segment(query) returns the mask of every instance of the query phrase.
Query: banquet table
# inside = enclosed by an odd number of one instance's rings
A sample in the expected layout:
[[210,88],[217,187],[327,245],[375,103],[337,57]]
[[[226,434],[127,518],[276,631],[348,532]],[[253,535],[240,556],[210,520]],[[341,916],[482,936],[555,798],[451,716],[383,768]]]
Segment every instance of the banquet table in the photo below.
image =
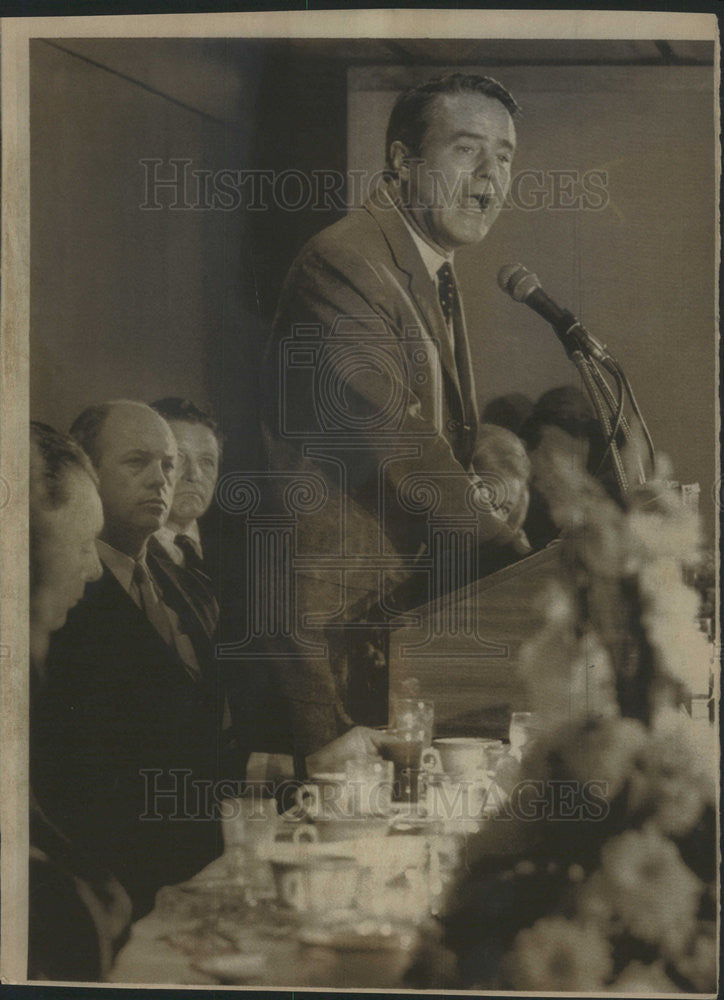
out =
[[[307,844],[303,849],[321,854],[331,850],[359,855],[369,875],[377,880],[371,890],[379,903],[379,888],[386,879],[384,903],[398,910],[392,914],[366,909],[323,915],[321,922],[280,903],[272,894],[247,906],[234,886],[228,851],[183,885],[161,889],[153,910],[132,926],[129,939],[117,957],[108,979],[115,984],[242,985],[265,987],[392,989],[402,987],[404,974],[413,959],[422,928],[434,922],[434,900],[441,889],[438,861],[441,857],[452,868],[451,859],[471,830],[470,823],[432,835],[419,830],[334,844]],[[277,843],[271,852],[302,850],[301,844]],[[404,891],[398,887],[408,877]]]
[[400,985],[411,956],[411,943],[397,948],[374,951],[373,961],[369,950],[344,950],[300,943],[294,932],[297,926],[290,913],[282,923],[270,907],[261,906],[236,924],[234,936],[246,961],[239,968],[215,973],[203,962],[174,943],[174,937],[185,935],[201,940],[204,922],[161,914],[155,910],[133,925],[129,941],[119,954],[108,980],[117,984],[139,984],[216,985],[233,983],[269,987],[330,987],[334,988],[387,989]]

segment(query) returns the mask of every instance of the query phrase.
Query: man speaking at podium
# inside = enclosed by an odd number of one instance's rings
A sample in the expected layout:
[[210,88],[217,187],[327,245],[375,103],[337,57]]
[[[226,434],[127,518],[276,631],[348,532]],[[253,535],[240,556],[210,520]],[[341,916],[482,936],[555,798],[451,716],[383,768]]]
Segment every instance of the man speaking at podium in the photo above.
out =
[[[464,313],[455,278],[454,255],[459,248],[481,242],[497,218],[509,188],[516,141],[516,101],[500,83],[488,77],[456,73],[420,85],[399,96],[391,113],[386,136],[386,178],[362,207],[314,237],[300,252],[285,281],[266,357],[263,428],[270,471],[300,476],[314,496],[311,513],[297,516],[294,585],[298,630],[277,642],[276,681],[287,706],[298,751],[307,752],[349,727],[354,705],[346,704],[344,654],[335,657],[335,638],[346,623],[361,622],[374,605],[390,606],[390,593],[416,576],[416,566],[427,566],[427,598],[471,581],[459,572],[460,558],[432,542],[432,521],[442,530],[472,522],[477,576],[523,555],[525,547],[505,525],[505,482],[493,475],[481,490],[471,466],[478,428],[478,414]],[[319,654],[326,641],[331,657]]]

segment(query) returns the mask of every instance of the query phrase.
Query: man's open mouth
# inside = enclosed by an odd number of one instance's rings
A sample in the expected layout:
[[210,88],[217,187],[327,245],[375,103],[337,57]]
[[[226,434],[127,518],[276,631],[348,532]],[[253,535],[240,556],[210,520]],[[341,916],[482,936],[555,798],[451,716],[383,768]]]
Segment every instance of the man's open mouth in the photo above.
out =
[[469,195],[464,204],[464,207],[470,210],[484,212],[493,204],[494,196],[492,193],[484,193],[486,194],[474,195]]

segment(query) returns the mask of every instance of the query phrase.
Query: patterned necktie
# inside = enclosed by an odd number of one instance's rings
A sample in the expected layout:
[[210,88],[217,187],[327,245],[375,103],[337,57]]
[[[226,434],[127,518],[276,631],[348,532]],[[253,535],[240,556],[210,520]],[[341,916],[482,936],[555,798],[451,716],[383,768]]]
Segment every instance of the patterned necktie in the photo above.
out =
[[[452,267],[446,260],[437,271],[439,300],[446,323],[450,332],[455,363],[463,401],[464,412],[470,404],[474,391],[471,381],[469,358],[466,338],[461,319],[456,321],[456,313],[459,317],[460,309]],[[464,420],[461,426],[467,432],[472,429],[472,424]]]
[[446,261],[437,271],[438,283],[438,292],[440,304],[447,324],[450,326],[452,322],[454,297],[455,297],[455,283],[452,270],[450,263]]
[[170,646],[174,646],[172,627],[164,606],[158,597],[151,579],[149,571],[144,562],[138,561],[134,565],[133,580],[140,594],[142,609],[149,621],[166,643]]
[[192,571],[203,571],[203,563],[191,538],[187,535],[182,533],[175,534],[174,543],[181,552],[184,558],[184,567]]

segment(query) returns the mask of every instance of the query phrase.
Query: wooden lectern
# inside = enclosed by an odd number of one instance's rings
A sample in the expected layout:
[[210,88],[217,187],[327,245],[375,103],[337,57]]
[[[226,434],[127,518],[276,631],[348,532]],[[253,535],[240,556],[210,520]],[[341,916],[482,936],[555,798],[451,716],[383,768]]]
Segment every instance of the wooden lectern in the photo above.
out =
[[389,692],[395,694],[406,679],[418,678],[420,697],[434,700],[435,705],[436,735],[481,735],[500,738],[507,735],[510,711],[535,709],[529,702],[518,668],[521,646],[539,631],[543,624],[544,595],[546,586],[560,575],[560,542],[553,542],[547,548],[409,613],[410,623],[391,632],[389,639]]

